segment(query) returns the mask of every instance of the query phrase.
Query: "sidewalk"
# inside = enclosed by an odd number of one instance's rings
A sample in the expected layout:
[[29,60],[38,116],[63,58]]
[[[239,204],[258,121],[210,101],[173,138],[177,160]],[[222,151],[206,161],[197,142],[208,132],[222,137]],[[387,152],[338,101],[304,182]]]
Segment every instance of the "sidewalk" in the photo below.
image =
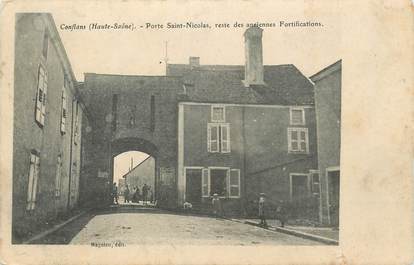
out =
[[[321,227],[316,227],[294,226],[286,225],[282,228],[277,220],[272,219],[267,221],[268,225],[268,229],[271,230],[296,236],[321,242],[325,244],[334,245],[339,245],[339,231],[331,228]],[[259,226],[260,220],[258,219],[230,219],[233,221],[252,225]]]
[[67,218],[63,220],[61,218],[57,218],[57,219],[50,222],[49,227],[43,229],[36,234],[22,241],[22,244],[32,244],[41,239],[54,232],[73,221],[80,217],[91,210],[90,208],[85,208],[87,209],[79,209],[68,214]]

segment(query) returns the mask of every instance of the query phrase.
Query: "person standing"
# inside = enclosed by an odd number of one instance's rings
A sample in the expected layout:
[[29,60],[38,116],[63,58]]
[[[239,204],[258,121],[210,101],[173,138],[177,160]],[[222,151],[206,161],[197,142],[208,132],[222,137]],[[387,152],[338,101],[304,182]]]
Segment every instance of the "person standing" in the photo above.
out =
[[118,190],[116,182],[114,182],[113,185],[112,192],[113,202],[114,204],[118,204]]
[[258,208],[259,212],[260,224],[259,225],[266,228],[267,227],[266,216],[265,218],[266,213],[265,202],[266,204],[265,193],[260,193],[259,197]]
[[281,223],[281,227],[283,227],[287,220],[287,215],[286,208],[285,204],[283,200],[280,200],[276,212],[277,218],[280,222]]
[[143,187],[142,188],[142,196],[143,204],[145,204],[146,206],[147,202],[148,192],[148,187],[146,183],[145,183]]
[[222,207],[220,199],[217,193],[214,193],[213,196],[212,203],[213,209],[213,213],[216,218],[221,217],[222,217]]
[[130,197],[130,191],[128,186],[127,184],[124,192],[124,202],[126,203],[130,202],[129,195]]

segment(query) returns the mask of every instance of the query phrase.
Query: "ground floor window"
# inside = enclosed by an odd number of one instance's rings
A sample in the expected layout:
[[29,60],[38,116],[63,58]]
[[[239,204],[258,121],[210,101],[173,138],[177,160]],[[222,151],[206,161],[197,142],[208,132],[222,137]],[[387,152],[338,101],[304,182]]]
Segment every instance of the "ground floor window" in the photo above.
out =
[[27,205],[26,209],[29,210],[34,210],[35,208],[36,203],[37,187],[39,172],[40,164],[40,160],[39,155],[36,151],[32,151],[30,155],[30,162],[29,171],[28,182],[27,201]]
[[228,169],[210,169],[210,195],[217,194],[220,196],[226,196],[227,194],[227,181]]
[[61,155],[58,155],[57,160],[56,174],[55,185],[55,197],[60,197],[61,193],[61,184],[62,166],[62,159]]
[[186,167],[185,171],[186,177],[186,201],[193,203],[201,201],[201,197],[210,197],[216,193],[221,197],[238,198],[240,197],[240,169],[233,169],[225,167],[212,167],[208,168],[198,167]]

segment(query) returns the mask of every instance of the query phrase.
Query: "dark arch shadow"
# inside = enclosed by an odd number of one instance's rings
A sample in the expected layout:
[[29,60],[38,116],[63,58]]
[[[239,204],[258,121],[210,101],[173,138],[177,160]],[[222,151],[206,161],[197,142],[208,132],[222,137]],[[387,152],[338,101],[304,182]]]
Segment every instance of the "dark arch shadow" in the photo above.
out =
[[152,143],[151,142],[144,139],[138,138],[123,138],[115,140],[111,143],[112,151],[112,157],[114,157],[122,153],[130,151],[137,151],[146,153],[155,158],[159,157],[158,156],[158,148]]

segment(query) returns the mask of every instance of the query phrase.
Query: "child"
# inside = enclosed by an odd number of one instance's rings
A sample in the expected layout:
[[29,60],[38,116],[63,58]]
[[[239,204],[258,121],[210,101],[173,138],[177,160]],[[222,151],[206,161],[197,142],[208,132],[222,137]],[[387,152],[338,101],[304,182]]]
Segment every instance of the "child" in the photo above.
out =
[[281,227],[283,227],[287,220],[287,217],[286,208],[283,200],[280,200],[277,209],[276,213],[277,217],[277,220],[278,218],[281,224]]
[[266,228],[267,227],[267,223],[265,217],[265,194],[260,192],[258,205],[259,209],[259,213],[260,223],[259,225]]
[[212,202],[213,208],[213,212],[216,218],[221,217],[221,202],[219,198],[217,193],[214,193],[213,196]]

